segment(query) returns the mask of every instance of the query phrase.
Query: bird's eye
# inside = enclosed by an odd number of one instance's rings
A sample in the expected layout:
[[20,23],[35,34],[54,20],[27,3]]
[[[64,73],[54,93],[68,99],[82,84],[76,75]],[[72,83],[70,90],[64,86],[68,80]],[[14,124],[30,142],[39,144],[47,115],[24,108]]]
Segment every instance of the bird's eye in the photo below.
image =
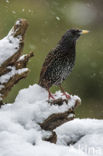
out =
[[72,30],[72,34],[75,35],[76,33],[76,31]]
[[78,34],[79,34],[80,31],[78,30],[72,30],[72,35],[74,36]]

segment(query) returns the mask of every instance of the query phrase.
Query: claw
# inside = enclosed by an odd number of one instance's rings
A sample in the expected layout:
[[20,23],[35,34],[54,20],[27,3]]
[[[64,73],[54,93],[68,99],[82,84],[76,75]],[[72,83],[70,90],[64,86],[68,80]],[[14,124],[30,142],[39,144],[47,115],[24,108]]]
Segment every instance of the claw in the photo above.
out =
[[49,95],[48,93],[48,99],[52,98],[54,101],[55,99],[54,97],[49,90],[48,91]]
[[63,94],[64,95],[65,95],[67,99],[70,99],[72,97],[70,95],[66,93],[62,87],[63,86],[59,86]]
[[66,98],[69,99],[71,98],[71,96],[65,92],[63,92],[63,96],[64,94]]

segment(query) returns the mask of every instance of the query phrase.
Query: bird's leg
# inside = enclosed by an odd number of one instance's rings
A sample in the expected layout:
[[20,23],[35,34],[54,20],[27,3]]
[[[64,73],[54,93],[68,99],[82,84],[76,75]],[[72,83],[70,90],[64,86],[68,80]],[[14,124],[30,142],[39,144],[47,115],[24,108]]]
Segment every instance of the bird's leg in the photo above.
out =
[[49,90],[48,88],[48,99],[52,98],[54,101],[55,99]]
[[64,95],[65,95],[67,99],[70,99],[72,97],[70,95],[66,93],[61,85],[59,85],[60,88],[63,94]]

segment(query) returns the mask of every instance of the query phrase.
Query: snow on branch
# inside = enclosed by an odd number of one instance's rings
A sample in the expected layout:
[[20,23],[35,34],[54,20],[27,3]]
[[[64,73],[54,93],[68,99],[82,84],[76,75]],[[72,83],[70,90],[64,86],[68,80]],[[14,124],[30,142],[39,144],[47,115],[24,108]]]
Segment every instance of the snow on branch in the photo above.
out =
[[14,85],[15,84],[20,80],[23,78],[25,78],[27,75],[29,70],[26,67],[28,61],[33,55],[33,53],[31,52],[28,54],[21,56],[22,50],[23,52],[24,40],[24,36],[27,29],[28,25],[27,21],[24,19],[18,19],[15,24],[9,32],[8,35],[1,40],[0,41],[0,102],[2,105],[2,100],[6,97],[8,93]]
[[[48,103],[48,92],[44,89],[39,86],[40,85],[35,84],[35,85],[29,87],[21,90],[17,96],[14,103],[10,104],[6,104],[1,107],[0,112],[0,156],[37,156],[74,156],[103,156],[103,120],[89,119],[75,119],[71,121],[65,123],[53,130],[46,130],[42,129],[40,125],[50,116],[57,113],[62,114],[69,109],[73,108],[75,105],[75,101],[80,101],[80,98],[76,96],[72,96],[68,103],[64,102],[60,104],[54,104]],[[65,98],[59,90],[55,94],[56,99],[60,98],[64,99]]]
[[[29,86],[29,88],[28,88],[21,90],[17,96],[14,105],[13,103],[13,107],[17,107],[16,108],[16,111],[18,111],[18,115],[20,119],[20,124],[21,124],[25,127],[33,126],[32,128],[36,127],[35,128],[35,130],[42,133],[41,138],[43,140],[51,142],[56,143],[57,139],[57,135],[55,131],[55,129],[61,125],[62,125],[67,122],[74,119],[75,115],[74,111],[76,106],[81,102],[80,98],[77,96],[72,96],[71,94],[71,99],[67,100],[65,98],[60,91],[57,91],[54,96],[55,96],[55,104],[51,102],[48,103],[48,93],[45,89],[40,87],[40,86],[36,84],[32,86]],[[19,110],[17,110],[18,109],[19,107]],[[59,104],[58,102],[59,100]],[[60,102],[61,100],[61,104]],[[26,126],[25,124],[26,122]]]

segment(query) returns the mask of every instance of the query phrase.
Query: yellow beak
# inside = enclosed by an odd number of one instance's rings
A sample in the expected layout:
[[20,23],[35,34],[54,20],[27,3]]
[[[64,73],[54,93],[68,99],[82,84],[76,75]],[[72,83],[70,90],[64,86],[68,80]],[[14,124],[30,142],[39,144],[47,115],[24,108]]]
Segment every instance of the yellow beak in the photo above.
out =
[[87,30],[83,30],[82,29],[81,34],[86,34],[90,32]]

